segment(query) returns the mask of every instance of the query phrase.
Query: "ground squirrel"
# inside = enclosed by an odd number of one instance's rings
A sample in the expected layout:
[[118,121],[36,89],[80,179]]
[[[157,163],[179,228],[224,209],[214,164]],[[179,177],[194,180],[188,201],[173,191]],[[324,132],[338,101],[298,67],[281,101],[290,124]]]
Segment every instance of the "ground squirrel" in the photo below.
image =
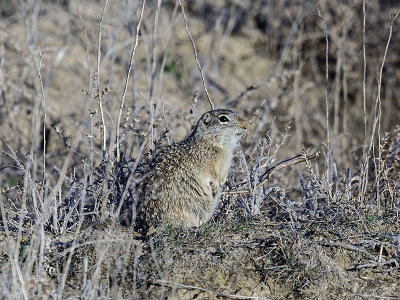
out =
[[218,204],[222,188],[227,178],[234,152],[247,129],[248,123],[235,112],[230,110],[220,109],[210,111],[202,115],[192,133],[183,141],[166,147],[156,154],[150,165],[148,170],[144,177],[139,197],[138,213],[142,215],[147,226],[154,226],[158,224],[180,224],[186,227],[197,227],[208,221],[213,214]]

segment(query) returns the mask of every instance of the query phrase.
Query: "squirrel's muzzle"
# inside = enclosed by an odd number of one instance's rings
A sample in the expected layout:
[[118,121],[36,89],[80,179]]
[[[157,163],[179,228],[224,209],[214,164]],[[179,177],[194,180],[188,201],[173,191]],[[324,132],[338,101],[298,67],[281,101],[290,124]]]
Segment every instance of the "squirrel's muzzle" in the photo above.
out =
[[238,122],[239,128],[240,128],[246,131],[247,130],[249,126],[248,122],[244,119],[240,117],[238,117]]

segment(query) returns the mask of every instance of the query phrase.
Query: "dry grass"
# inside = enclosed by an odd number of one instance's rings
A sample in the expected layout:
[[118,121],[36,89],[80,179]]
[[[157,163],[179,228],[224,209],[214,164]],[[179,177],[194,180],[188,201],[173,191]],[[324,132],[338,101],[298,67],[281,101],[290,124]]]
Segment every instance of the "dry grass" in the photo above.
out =
[[[397,1],[261,1],[236,2],[212,1],[184,1],[186,25],[179,1],[70,1],[3,1],[0,5],[0,188],[0,297],[6,299],[109,299],[220,299],[399,299],[400,259],[400,172],[399,87],[400,37]],[[141,165],[150,159],[156,148],[183,138],[200,114],[209,109],[211,102],[217,107],[234,108],[251,122],[252,128],[235,159],[225,191],[247,190],[249,194],[226,193],[212,221],[195,230],[170,226],[146,236],[136,233],[129,219],[136,200],[135,188],[140,178]],[[279,170],[264,185],[259,184],[268,169],[279,161],[297,154],[310,154],[314,149],[323,152],[319,159]]]

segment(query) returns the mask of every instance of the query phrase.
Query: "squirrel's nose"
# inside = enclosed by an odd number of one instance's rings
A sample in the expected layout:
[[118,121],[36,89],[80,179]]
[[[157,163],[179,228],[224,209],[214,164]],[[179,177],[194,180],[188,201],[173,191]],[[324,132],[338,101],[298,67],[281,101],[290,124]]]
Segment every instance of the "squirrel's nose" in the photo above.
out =
[[242,129],[247,130],[249,126],[248,122],[244,119],[240,117],[239,116],[238,121],[239,127]]

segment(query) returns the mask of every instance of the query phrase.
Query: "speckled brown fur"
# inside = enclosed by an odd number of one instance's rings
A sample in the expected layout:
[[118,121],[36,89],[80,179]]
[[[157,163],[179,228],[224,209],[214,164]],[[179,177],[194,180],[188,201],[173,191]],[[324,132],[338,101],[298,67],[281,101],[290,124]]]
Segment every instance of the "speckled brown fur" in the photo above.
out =
[[235,111],[221,109],[207,112],[201,117],[192,133],[183,141],[169,146],[160,151],[153,160],[147,173],[144,178],[139,195],[139,211],[148,226],[152,226],[169,223],[180,224],[187,227],[200,226],[211,218],[218,204],[222,187],[227,178],[234,152],[246,130],[248,125],[244,119],[238,116]]

